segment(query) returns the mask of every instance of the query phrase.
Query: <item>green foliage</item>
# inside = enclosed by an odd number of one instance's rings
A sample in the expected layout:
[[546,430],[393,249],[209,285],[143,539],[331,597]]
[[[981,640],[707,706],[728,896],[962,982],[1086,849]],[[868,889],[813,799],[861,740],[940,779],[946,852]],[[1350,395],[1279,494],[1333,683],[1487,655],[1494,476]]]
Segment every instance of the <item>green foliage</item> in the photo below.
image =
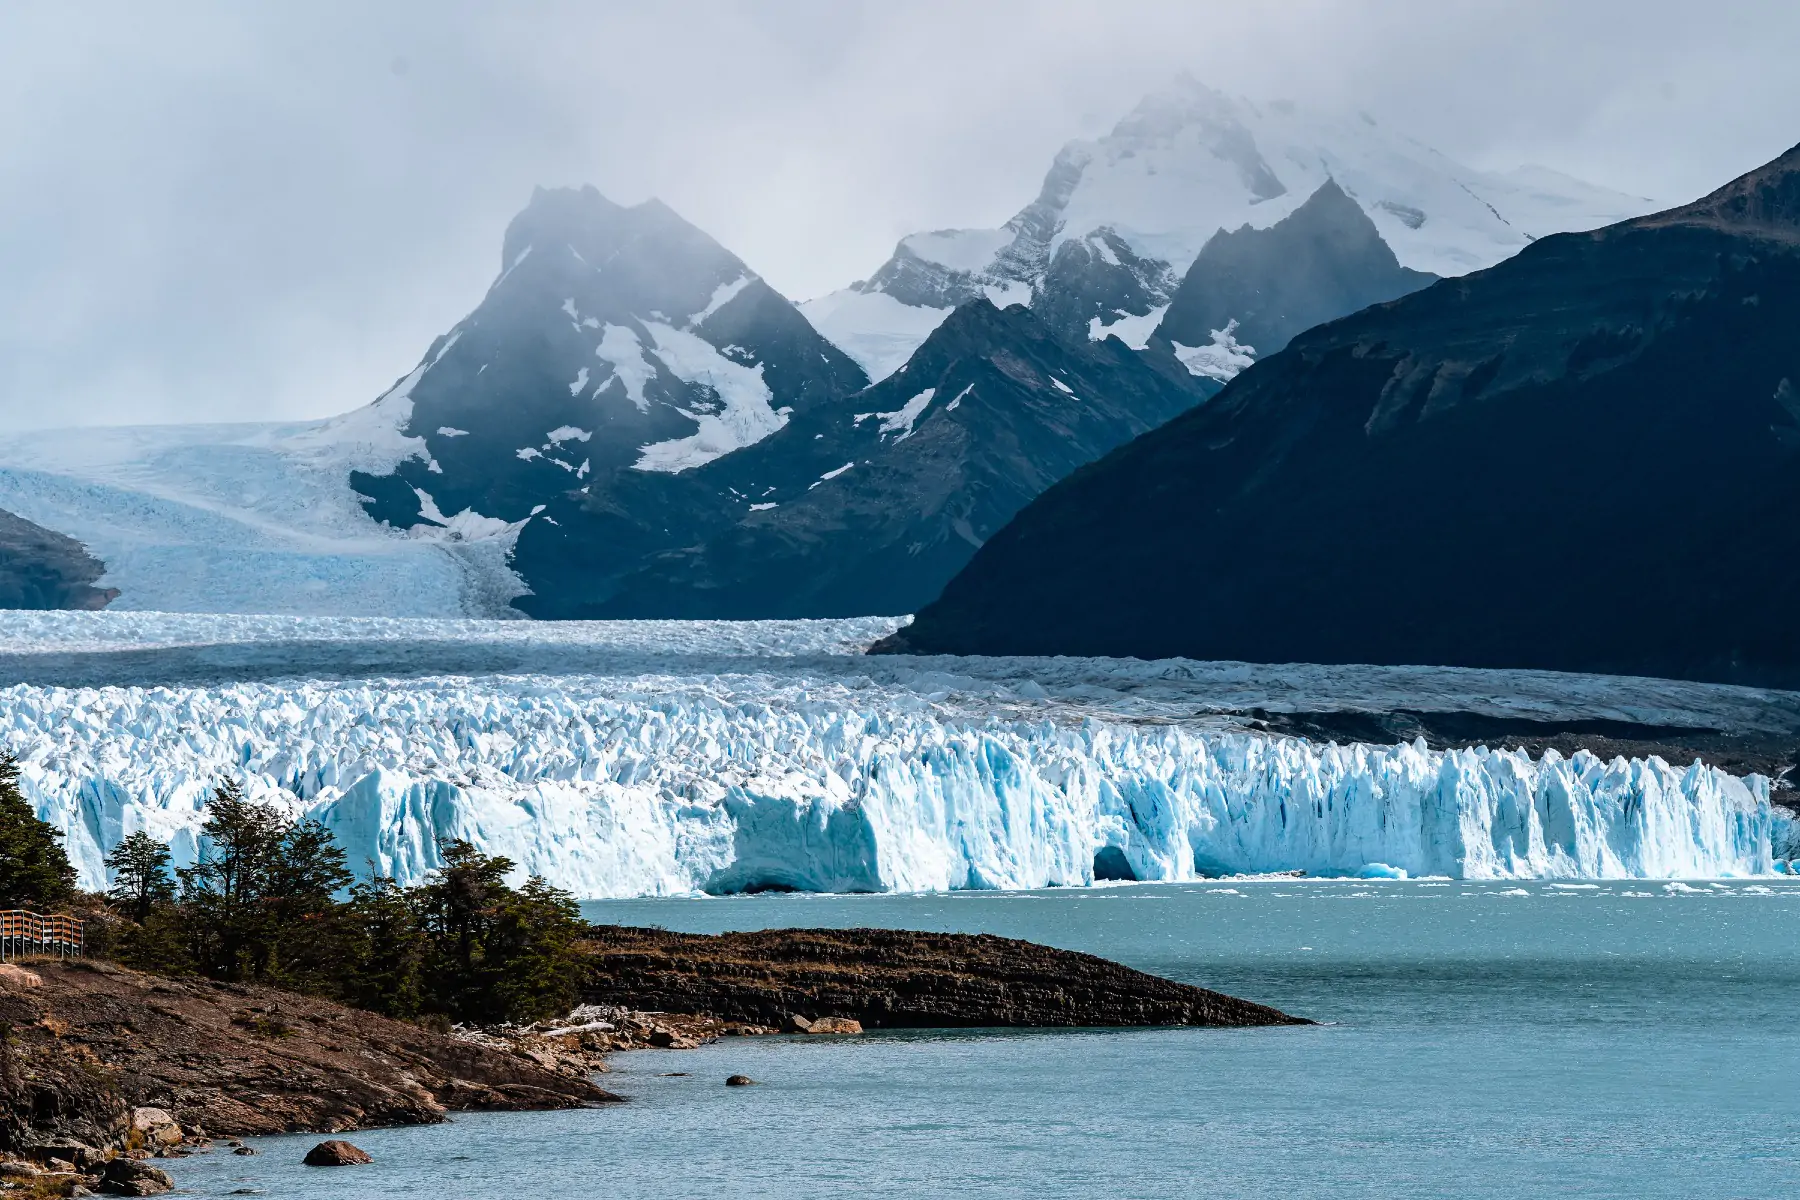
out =
[[164,901],[153,905],[142,921],[129,923],[117,937],[113,957],[125,965],[144,971],[173,976],[194,974],[197,968],[190,951],[190,938],[186,916],[173,901]]
[[203,827],[203,850],[199,862],[181,871],[182,906],[190,927],[189,954],[202,972],[214,978],[235,981],[255,979],[304,989],[328,965],[344,935],[332,895],[352,882],[342,852],[323,825],[311,820],[294,822],[272,807],[247,800],[236,783],[228,781],[217,788]]
[[504,857],[483,855],[467,841],[452,841],[441,846],[445,866],[418,889],[420,919],[431,949],[426,966],[427,989],[442,1011],[459,1020],[483,1024],[535,1019],[569,1010],[577,998],[581,958],[575,943],[585,930],[573,897],[534,876],[518,891],[503,883],[514,864]]
[[416,895],[398,886],[392,878],[377,877],[352,887],[346,910],[357,938],[350,950],[353,965],[337,998],[348,1004],[400,1018],[415,1018],[425,1011],[424,968],[431,946],[420,922]]
[[121,845],[107,861],[120,873],[113,897],[136,921],[119,942],[118,957],[132,967],[165,973],[195,972],[222,980],[263,982],[332,998],[385,1015],[487,1024],[527,1021],[567,1011],[577,1002],[584,960],[578,942],[585,932],[574,897],[534,876],[518,889],[506,884],[514,863],[457,840],[443,844],[443,867],[413,889],[379,877],[355,885],[328,830],[314,821],[291,821],[276,809],[247,800],[233,783],[220,785],[209,810],[200,862],[179,872],[179,893],[153,881],[166,878],[167,849],[152,842]]
[[48,908],[63,904],[73,897],[76,874],[61,844],[62,833],[39,819],[18,788],[19,769],[15,756],[0,753],[0,907]]
[[124,838],[105,859],[105,864],[114,877],[107,896],[141,925],[157,905],[172,901],[175,896],[175,881],[170,871],[170,854],[169,849],[141,830]]

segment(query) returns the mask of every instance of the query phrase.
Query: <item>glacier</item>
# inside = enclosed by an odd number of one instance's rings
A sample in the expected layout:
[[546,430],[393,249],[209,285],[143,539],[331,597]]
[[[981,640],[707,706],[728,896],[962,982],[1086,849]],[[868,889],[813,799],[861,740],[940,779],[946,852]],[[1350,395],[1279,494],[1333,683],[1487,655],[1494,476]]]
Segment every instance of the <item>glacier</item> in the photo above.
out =
[[0,741],[21,757],[22,786],[42,817],[61,829],[85,887],[103,883],[105,850],[140,828],[171,845],[178,863],[194,860],[211,790],[221,778],[333,830],[356,870],[414,882],[438,865],[440,840],[464,837],[585,898],[764,890],[927,891],[1091,885],[1097,860],[1145,881],[1298,870],[1317,875],[1687,879],[1770,875],[1795,853],[1794,821],[1771,802],[1769,782],[1696,765],[1469,748],[1319,744],[1236,729],[1226,707],[1382,703],[1384,694],[1478,709],[1768,728],[1792,727],[1800,696],[1742,688],[1541,673],[1083,660],[866,658],[856,651],[900,621],[543,623],[0,613]]

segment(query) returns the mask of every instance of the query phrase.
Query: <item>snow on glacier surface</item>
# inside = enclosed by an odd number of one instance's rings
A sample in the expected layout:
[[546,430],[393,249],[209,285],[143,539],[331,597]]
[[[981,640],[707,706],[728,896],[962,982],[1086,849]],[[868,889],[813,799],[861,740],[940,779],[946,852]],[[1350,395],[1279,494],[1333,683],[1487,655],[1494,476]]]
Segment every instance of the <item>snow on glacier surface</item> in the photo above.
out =
[[425,440],[401,432],[412,414],[412,389],[461,335],[452,333],[431,356],[375,402],[332,419],[311,422],[79,428],[23,433],[0,441],[0,507],[81,542],[107,569],[97,585],[119,589],[113,610],[432,616],[503,616],[523,586],[506,564],[504,544],[413,537],[372,521],[348,483],[351,470],[386,475],[403,459],[427,457]]
[[144,828],[191,861],[210,788],[222,776],[333,829],[355,867],[414,881],[437,864],[439,840],[463,836],[587,898],[784,887],[811,890],[1003,889],[1092,883],[1096,854],[1114,849],[1142,881],[1279,870],[1504,878],[1703,878],[1769,874],[1793,843],[1790,823],[1768,803],[1768,784],[1696,765],[1402,746],[1330,746],[1245,732],[1225,712],[1241,708],[1453,707],[1502,715],[1583,716],[1749,730],[1792,728],[1800,696],[1742,688],[1543,673],[1106,660],[862,657],[857,650],[901,623],[884,617],[850,621],[542,623],[89,613],[0,613],[1,739],[22,757],[26,795],[60,828],[88,886],[100,883],[105,848]]

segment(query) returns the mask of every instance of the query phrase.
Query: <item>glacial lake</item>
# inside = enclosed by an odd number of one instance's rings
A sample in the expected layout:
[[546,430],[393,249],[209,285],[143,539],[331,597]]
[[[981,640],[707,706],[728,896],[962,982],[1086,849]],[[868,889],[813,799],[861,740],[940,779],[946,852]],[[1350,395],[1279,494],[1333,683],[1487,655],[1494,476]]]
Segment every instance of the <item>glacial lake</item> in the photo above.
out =
[[[440,1127],[357,1132],[351,1138],[376,1157],[372,1166],[323,1170],[298,1165],[317,1135],[254,1139],[258,1158],[215,1152],[168,1164],[185,1194],[457,1200],[532,1197],[1301,1197],[1305,1198],[1764,1197],[1800,1195],[1800,879],[1684,884],[1630,881],[1575,885],[1472,882],[1242,881],[913,896],[786,895],[590,902],[589,918],[700,932],[780,926],[882,926],[989,932],[1089,951],[1326,1022],[1302,1029],[899,1033],[844,1039],[732,1039],[695,1051],[647,1051],[617,1056],[605,1083],[631,1104],[569,1113],[463,1115]],[[724,1076],[741,1071],[760,1086],[726,1089]]]

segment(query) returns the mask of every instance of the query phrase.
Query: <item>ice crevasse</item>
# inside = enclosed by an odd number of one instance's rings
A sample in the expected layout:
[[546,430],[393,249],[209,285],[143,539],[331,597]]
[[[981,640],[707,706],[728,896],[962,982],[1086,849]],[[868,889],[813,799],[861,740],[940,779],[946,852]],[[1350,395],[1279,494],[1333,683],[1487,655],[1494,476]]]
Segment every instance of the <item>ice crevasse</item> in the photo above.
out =
[[464,837],[585,898],[780,888],[825,891],[1016,889],[1093,883],[1096,873],[1159,881],[1267,871],[1491,878],[1711,878],[1771,874],[1794,852],[1795,824],[1769,801],[1768,782],[1698,766],[1474,749],[1437,752],[1419,745],[1327,745],[1248,734],[1098,720],[1023,720],[964,713],[916,698],[889,706],[795,692],[764,700],[683,689],[518,679],[233,684],[201,688],[18,688],[0,690],[0,739],[21,755],[22,786],[42,817],[63,829],[85,887],[102,885],[106,849],[140,828],[171,844],[178,864],[193,861],[213,784],[231,774],[251,793],[327,824],[357,869],[415,882],[438,864],[441,841]]

